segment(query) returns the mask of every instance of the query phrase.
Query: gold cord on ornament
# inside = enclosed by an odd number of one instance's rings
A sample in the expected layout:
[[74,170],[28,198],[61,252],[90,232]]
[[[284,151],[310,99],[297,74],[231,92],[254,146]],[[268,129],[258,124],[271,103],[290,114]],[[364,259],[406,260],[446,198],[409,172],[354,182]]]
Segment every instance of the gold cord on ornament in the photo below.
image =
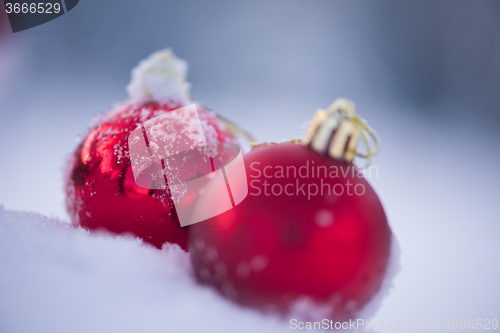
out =
[[[366,159],[366,166],[370,163],[373,156],[377,154],[380,149],[380,142],[375,132],[367,123],[367,122],[356,115],[355,110],[354,103],[348,99],[338,98],[326,110],[318,109],[315,114],[308,131],[303,140],[303,144],[310,145],[312,149],[321,153],[325,153],[330,157],[347,161],[352,162],[356,156]],[[366,148],[366,153],[362,153],[357,148],[360,136]]]
[[301,140],[296,138],[291,140],[279,142],[271,142],[259,143],[261,144],[254,143],[250,145],[252,150],[255,149],[264,147],[269,146],[283,144],[300,144],[301,142]]

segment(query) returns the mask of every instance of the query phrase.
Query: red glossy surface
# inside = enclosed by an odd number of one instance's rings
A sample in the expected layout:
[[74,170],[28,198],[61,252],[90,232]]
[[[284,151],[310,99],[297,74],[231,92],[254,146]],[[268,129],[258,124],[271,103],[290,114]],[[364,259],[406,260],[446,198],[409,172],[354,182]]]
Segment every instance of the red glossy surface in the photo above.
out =
[[[70,161],[71,167],[66,180],[66,204],[74,225],[79,225],[86,229],[93,230],[101,228],[116,233],[131,233],[160,249],[164,242],[178,243],[185,250],[187,246],[187,229],[180,226],[173,211],[174,207],[168,190],[150,190],[141,188],[136,185],[130,165],[130,159],[128,153],[128,136],[138,125],[161,114],[181,107],[155,104],[149,104],[140,106],[123,106],[101,117],[77,148]],[[223,124],[211,113],[198,107],[198,113],[204,127],[212,128],[211,137],[207,137],[207,141],[233,142],[234,140],[225,132]]]
[[[309,296],[320,304],[330,304],[336,317],[349,317],[366,303],[380,288],[386,270],[390,252],[391,234],[384,211],[377,196],[365,179],[352,174],[352,166],[320,155],[301,145],[283,144],[254,149],[244,157],[250,184],[248,197],[239,205],[224,214],[194,225],[190,230],[190,245],[189,250],[198,280],[214,286],[223,294],[242,304],[264,308],[268,305],[277,305],[283,311],[299,296]],[[307,196],[309,183],[319,186],[326,183],[335,188],[337,194],[328,195],[324,186],[324,195]],[[293,167],[286,178],[287,167],[295,166],[297,171],[309,163],[309,178],[294,177]],[[328,168],[327,178],[322,168],[318,179],[316,168],[314,179],[310,168],[322,165]],[[275,195],[288,184],[288,194]],[[297,180],[303,186],[305,195],[299,190],[297,195]],[[356,185],[360,195],[362,185],[365,190],[362,196],[353,192]],[[329,177],[336,175],[330,172],[336,168],[339,172],[339,178]],[[348,195],[349,182],[354,195]],[[346,177],[342,177],[342,170],[350,172]],[[269,184],[265,194],[264,180]],[[344,193],[340,195],[340,186],[344,186]],[[279,165],[283,167],[284,174],[280,173]],[[256,187],[262,191],[259,196]],[[311,193],[315,192],[312,184]]]

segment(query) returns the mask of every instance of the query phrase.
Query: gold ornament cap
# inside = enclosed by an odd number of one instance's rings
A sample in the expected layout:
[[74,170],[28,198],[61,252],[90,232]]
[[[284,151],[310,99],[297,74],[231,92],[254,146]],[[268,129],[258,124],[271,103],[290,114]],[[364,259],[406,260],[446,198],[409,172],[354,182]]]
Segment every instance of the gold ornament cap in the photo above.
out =
[[[366,121],[358,117],[355,112],[355,107],[353,102],[344,98],[337,98],[326,110],[318,109],[313,117],[312,122],[302,142],[307,146],[319,153],[338,160],[353,163],[355,156],[366,160],[366,164],[369,164],[373,156],[378,153],[380,146],[380,142],[374,130],[368,125]],[[365,152],[358,150],[360,138],[365,145]]]

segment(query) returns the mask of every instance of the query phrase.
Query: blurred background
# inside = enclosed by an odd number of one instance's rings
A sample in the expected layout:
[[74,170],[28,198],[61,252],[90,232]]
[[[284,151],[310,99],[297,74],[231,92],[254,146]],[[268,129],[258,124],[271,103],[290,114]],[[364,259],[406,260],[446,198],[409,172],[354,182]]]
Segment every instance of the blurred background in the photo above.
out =
[[500,176],[498,172],[500,155],[500,2],[495,0],[401,1],[254,0],[250,1],[161,1],[81,0],[77,7],[62,17],[38,27],[14,34],[10,30],[2,2],[0,10],[0,203],[7,209],[28,210],[69,220],[64,208],[63,175],[65,160],[87,129],[92,118],[127,98],[125,90],[132,67],[155,50],[171,47],[176,55],[188,61],[193,98],[240,124],[262,141],[279,141],[300,136],[302,126],[319,107],[326,107],[340,95],[356,102],[357,112],[376,129],[382,141],[382,150],[375,160],[380,174],[370,180],[379,194],[401,248],[401,271],[394,281],[394,288],[373,320],[424,322],[449,319],[499,319],[500,297],[498,255],[500,251]]

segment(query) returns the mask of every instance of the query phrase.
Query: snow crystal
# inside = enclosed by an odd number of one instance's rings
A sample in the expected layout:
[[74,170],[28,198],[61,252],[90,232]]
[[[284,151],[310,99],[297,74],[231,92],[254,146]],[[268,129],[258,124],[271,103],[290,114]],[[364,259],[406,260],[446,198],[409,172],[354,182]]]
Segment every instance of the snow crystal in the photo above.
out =
[[130,83],[127,87],[127,91],[131,102],[139,104],[150,101],[154,101],[169,104],[188,104],[190,101],[190,83],[187,82],[187,72],[188,66],[187,62],[176,57],[169,48],[154,53],[146,59],[141,61],[137,67],[132,70],[132,78]]

